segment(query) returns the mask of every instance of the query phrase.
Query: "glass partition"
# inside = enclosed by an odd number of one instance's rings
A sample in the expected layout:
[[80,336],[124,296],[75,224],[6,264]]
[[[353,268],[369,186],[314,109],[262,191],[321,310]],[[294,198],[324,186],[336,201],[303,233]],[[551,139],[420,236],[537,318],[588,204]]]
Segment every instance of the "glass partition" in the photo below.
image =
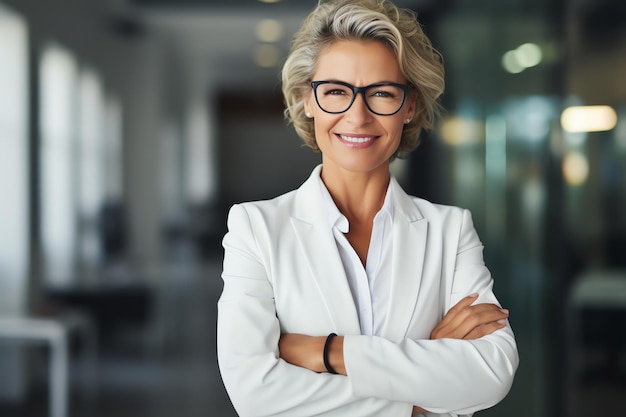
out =
[[42,52],[40,64],[40,95],[41,139],[40,152],[41,232],[45,282],[53,286],[65,286],[73,283],[76,259],[76,195],[74,191],[77,187],[76,144],[77,130],[76,117],[78,70],[76,59],[68,50],[57,44],[49,44]]

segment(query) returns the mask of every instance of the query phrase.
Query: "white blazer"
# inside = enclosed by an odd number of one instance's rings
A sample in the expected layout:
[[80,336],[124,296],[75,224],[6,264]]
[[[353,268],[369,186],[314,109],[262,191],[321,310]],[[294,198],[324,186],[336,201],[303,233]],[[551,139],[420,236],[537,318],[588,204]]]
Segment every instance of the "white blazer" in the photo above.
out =
[[[242,416],[265,416],[410,417],[413,404],[427,409],[430,415],[462,415],[493,406],[509,392],[518,363],[518,356],[513,333],[509,326],[483,338],[471,341],[451,339],[428,340],[430,333],[449,309],[462,298],[474,292],[480,293],[477,302],[498,303],[492,291],[493,280],[483,261],[482,246],[467,210],[434,204],[407,195],[392,177],[391,183],[394,198],[392,275],[389,311],[380,337],[361,335],[357,313],[329,222],[318,180],[321,169],[319,165],[300,188],[271,200],[233,205],[228,216],[228,232],[224,238],[223,292],[218,303],[218,360],[223,381],[236,411]],[[310,335],[326,335],[332,332],[344,336],[344,359],[348,376],[319,374],[280,360],[277,344],[281,333],[300,333]]]

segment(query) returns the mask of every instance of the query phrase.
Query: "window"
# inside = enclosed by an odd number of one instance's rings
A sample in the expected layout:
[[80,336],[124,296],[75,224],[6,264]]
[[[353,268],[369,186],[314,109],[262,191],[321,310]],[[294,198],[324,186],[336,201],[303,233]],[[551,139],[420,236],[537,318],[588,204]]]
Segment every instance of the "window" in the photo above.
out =
[[28,88],[28,43],[26,23],[23,19],[0,3],[0,93],[0,160],[0,193],[2,200],[0,207],[0,221],[2,225],[0,236],[0,315],[18,315],[26,311],[26,302],[29,224],[28,219],[28,191],[29,187],[28,172],[28,116],[27,112]]
[[[28,311],[28,262],[29,210],[28,145],[29,141],[27,128],[28,120],[28,39],[26,21],[0,3],[0,195],[2,199],[0,206],[0,223],[2,227],[0,234],[0,317],[26,315]],[[3,376],[0,386],[0,398],[19,398],[24,394],[26,387],[23,356],[20,351],[11,346],[4,346],[0,352],[0,372]]]
[[42,54],[40,66],[41,109],[40,113],[41,121],[41,229],[44,264],[44,278],[49,285],[56,286],[69,285],[74,275],[76,230],[76,211],[73,190],[78,184],[74,183],[77,177],[75,169],[75,116],[77,85],[77,65],[74,56],[61,46],[54,44],[45,48]]
[[78,192],[78,246],[79,250],[78,255],[81,268],[81,277],[87,277],[92,272],[96,271],[101,260],[101,251],[98,226],[99,214],[104,202],[105,189],[104,176],[104,153],[103,139],[105,107],[102,83],[97,73],[91,69],[82,69],[79,78],[79,133],[77,146],[78,152],[78,177],[79,181]]
[[120,203],[123,198],[123,151],[122,147],[123,127],[123,123],[122,106],[120,100],[115,95],[108,95],[105,105],[105,125],[104,130],[105,134],[104,149],[104,176],[105,198],[106,202]]

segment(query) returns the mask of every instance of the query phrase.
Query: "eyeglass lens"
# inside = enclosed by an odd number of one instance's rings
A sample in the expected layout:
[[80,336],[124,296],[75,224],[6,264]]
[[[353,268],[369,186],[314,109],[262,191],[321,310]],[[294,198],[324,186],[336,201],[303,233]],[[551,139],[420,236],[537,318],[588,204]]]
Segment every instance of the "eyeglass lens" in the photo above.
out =
[[[365,98],[368,108],[373,112],[380,115],[390,115],[396,113],[401,107],[404,101],[405,92],[401,87],[393,85],[374,85],[366,88],[362,96]],[[346,85],[335,83],[322,83],[317,85],[315,93],[318,103],[322,110],[331,113],[339,113],[347,111],[354,101],[354,93],[353,89]]]

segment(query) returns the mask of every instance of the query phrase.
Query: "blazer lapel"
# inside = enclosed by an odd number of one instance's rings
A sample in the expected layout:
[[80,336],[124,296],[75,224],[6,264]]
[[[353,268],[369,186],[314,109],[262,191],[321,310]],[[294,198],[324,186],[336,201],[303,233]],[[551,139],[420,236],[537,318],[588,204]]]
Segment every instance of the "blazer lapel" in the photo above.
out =
[[392,178],[392,184],[394,200],[393,239],[392,271],[390,297],[387,318],[382,330],[382,336],[391,340],[400,340],[406,337],[416,306],[422,276],[428,229],[428,223],[424,218],[413,201]]
[[334,330],[341,334],[360,334],[360,327],[357,312],[333,234],[329,225],[327,212],[319,185],[320,165],[312,173],[308,180],[297,190],[294,211],[291,221],[295,233],[302,251],[302,257],[306,262],[334,325]]

